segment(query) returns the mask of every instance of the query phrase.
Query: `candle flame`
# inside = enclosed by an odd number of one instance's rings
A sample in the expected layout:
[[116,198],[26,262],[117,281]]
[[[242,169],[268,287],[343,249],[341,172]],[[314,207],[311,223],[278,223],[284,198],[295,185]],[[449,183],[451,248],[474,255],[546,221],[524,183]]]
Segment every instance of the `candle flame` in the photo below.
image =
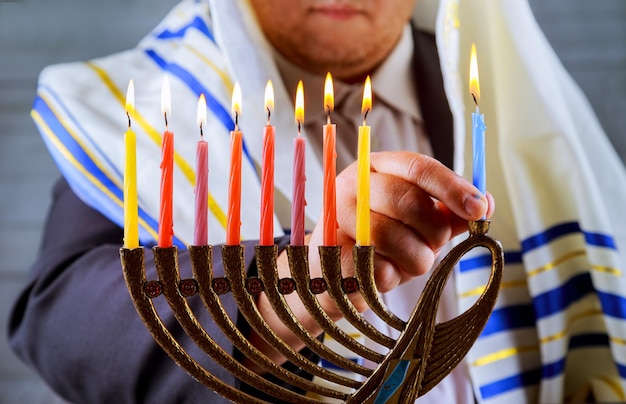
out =
[[127,90],[126,100],[125,107],[126,112],[129,117],[133,115],[134,113],[134,102],[135,104],[134,97],[134,83],[132,79],[129,82]]
[[478,66],[477,62],[476,47],[473,43],[471,47],[470,62],[469,87],[470,93],[472,96],[476,105],[478,105],[480,98],[480,90],[479,81]]
[[369,74],[366,79],[363,93],[362,108],[361,112],[366,116],[371,109],[372,107],[372,97],[371,80]]
[[207,114],[207,110],[205,94],[201,93],[198,100],[197,115],[197,124],[200,128],[202,134],[202,128],[206,126]]
[[238,116],[241,115],[242,109],[242,100],[241,89],[239,84],[238,82],[234,84],[234,86],[232,96],[231,111],[234,116],[235,116],[237,122],[237,120]]
[[162,83],[161,96],[161,111],[164,116],[167,121],[167,116],[171,115],[171,93],[169,80],[167,76],[164,76]]
[[328,114],[334,110],[334,93],[332,77],[329,71],[325,77],[324,92],[324,110]]
[[304,96],[303,83],[300,79],[297,86],[295,104],[295,120],[299,128],[303,124],[304,118]]
[[269,122],[269,117],[273,111],[274,109],[274,92],[273,85],[271,80],[268,80],[268,81],[265,88],[265,108],[268,113],[268,120]]

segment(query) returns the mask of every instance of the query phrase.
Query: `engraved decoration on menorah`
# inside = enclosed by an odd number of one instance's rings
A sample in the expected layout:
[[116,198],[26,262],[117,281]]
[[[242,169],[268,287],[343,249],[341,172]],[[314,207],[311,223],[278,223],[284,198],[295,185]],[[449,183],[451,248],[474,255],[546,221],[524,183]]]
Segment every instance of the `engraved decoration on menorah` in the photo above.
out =
[[[217,363],[241,381],[278,400],[295,403],[316,403],[323,399],[352,403],[410,403],[434,387],[459,364],[480,334],[492,311],[498,295],[504,262],[503,251],[499,242],[487,235],[489,220],[469,222],[469,237],[453,248],[434,270],[408,320],[399,319],[381,302],[374,280],[374,247],[354,246],[355,276],[343,277],[340,263],[340,247],[319,247],[323,277],[311,279],[308,264],[308,246],[287,246],[291,278],[279,278],[276,267],[277,247],[256,245],[255,249],[258,277],[249,277],[244,266],[244,246],[221,246],[224,276],[213,276],[211,246],[189,246],[193,278],[181,280],[176,247],[153,247],[158,280],[146,280],[143,247],[119,249],[126,282],[136,310],[155,340],[173,360],[199,382],[233,402],[258,403],[266,402],[223,382],[197,363],[183,348],[163,324],[153,304],[154,298],[165,298],[182,327],[192,340]],[[476,247],[485,247],[491,252],[492,271],[482,294],[470,308],[452,320],[437,324],[436,315],[439,301],[450,274],[463,255]],[[273,383],[249,369],[218,345],[203,328],[188,305],[186,298],[196,294],[200,296],[212,319],[232,342],[233,346],[269,374],[320,399],[295,392]],[[220,296],[231,293],[239,311],[257,334],[299,368],[330,383],[316,383],[276,364],[253,346],[236,326],[236,319],[230,318],[221,303]],[[321,367],[286,344],[267,324],[257,309],[255,302],[259,293],[264,293],[281,321],[315,354],[342,369],[356,373],[360,377],[355,381],[336,371]],[[284,297],[296,292],[310,314],[325,332],[346,348],[377,365],[373,368],[365,367],[336,353],[307,331],[290,309]],[[318,295],[327,293],[350,323],[366,336],[387,349],[384,355],[365,346],[337,327],[319,304]],[[390,326],[400,332],[398,339],[390,338],[371,325],[353,306],[348,296],[352,293],[361,293],[371,310]]]

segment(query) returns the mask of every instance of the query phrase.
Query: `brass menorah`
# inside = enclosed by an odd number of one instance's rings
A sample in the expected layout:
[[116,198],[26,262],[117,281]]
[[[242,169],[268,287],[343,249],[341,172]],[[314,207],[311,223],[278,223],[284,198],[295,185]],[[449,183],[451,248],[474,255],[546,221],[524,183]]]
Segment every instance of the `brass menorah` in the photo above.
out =
[[[478,337],[487,321],[497,299],[504,260],[501,244],[488,235],[489,221],[469,222],[469,237],[454,247],[432,273],[408,321],[398,318],[381,301],[374,280],[374,247],[354,246],[355,276],[343,277],[340,262],[341,247],[319,247],[322,277],[310,278],[308,263],[308,246],[286,246],[292,278],[279,278],[276,267],[277,246],[255,246],[258,277],[249,277],[244,265],[244,246],[221,246],[225,276],[214,277],[211,246],[189,246],[193,275],[192,279],[181,279],[176,248],[153,248],[158,280],[146,280],[143,248],[120,249],[123,272],[133,302],[140,316],[155,340],[175,362],[202,384],[235,403],[266,403],[219,380],[189,356],[164,325],[152,303],[153,299],[163,294],[179,323],[192,340],[217,363],[240,380],[277,400],[296,403],[317,403],[322,401],[298,393],[273,383],[244,366],[216,343],[197,320],[185,298],[198,293],[211,317],[238,350],[268,373],[293,386],[316,395],[349,403],[411,403],[436,385],[458,365]],[[437,325],[436,314],[443,289],[455,265],[465,253],[478,246],[486,247],[492,255],[492,271],[483,293],[471,307],[454,319]],[[276,364],[252,345],[225,311],[219,296],[231,293],[240,311],[256,333],[290,361],[310,374],[329,381],[334,388],[311,381]],[[360,375],[358,381],[318,365],[285,343],[264,321],[255,304],[255,298],[264,292],[280,320],[316,354],[341,368]],[[377,364],[373,370],[337,354],[308,332],[293,314],[284,296],[295,291],[323,331],[356,354]],[[364,335],[388,349],[386,354],[374,352],[337,327],[322,308],[316,297],[327,292],[348,321]],[[389,325],[400,332],[398,339],[392,339],[375,328],[353,306],[348,296],[353,293],[360,293],[372,311]]]

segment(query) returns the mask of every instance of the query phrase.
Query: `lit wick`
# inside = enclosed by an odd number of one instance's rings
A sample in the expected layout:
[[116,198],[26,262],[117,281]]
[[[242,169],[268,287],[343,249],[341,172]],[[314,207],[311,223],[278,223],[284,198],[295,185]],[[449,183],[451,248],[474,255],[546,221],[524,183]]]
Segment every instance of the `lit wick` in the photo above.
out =
[[242,103],[241,89],[239,83],[235,83],[233,90],[232,99],[232,111],[234,115],[235,123],[235,131],[239,131],[238,125],[239,115],[241,112],[241,101]]
[[330,115],[334,108],[334,91],[332,79],[330,72],[328,72],[325,79],[324,92],[324,101],[325,111],[327,119],[327,124],[331,124],[331,120]]

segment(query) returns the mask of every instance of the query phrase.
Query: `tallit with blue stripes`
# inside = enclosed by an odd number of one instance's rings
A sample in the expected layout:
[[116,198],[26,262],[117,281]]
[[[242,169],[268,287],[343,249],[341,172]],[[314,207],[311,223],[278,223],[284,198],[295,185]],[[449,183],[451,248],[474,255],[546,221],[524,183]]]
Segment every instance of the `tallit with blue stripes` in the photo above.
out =
[[[503,242],[506,264],[501,295],[490,321],[466,360],[477,401],[488,403],[533,402],[560,402],[592,391],[598,401],[626,401],[626,173],[579,89],[569,77],[541,33],[526,2],[440,0],[435,27],[446,91],[455,121],[455,170],[470,178],[469,117],[474,108],[467,87],[470,43],[477,43],[481,91],[481,111],[485,114],[487,129],[487,187],[498,203],[490,234]],[[235,126],[229,109],[233,82],[240,82],[244,99],[240,126],[244,134],[242,238],[257,240],[260,208],[258,167],[261,162],[264,85],[271,78],[275,86],[276,110],[271,119],[276,128],[276,190],[289,200],[291,193],[292,138],[296,135],[290,94],[295,90],[284,88],[268,47],[246,1],[202,1],[184,0],[135,49],[87,62],[52,66],[43,71],[31,114],[61,171],[80,198],[122,226],[123,133],[126,129],[125,90],[130,78],[135,81],[137,114],[131,125],[137,133],[138,182],[141,244],[148,246],[155,244],[159,203],[160,141],[165,125],[159,108],[162,77],[168,75],[172,88],[172,110],[168,127],[175,133],[174,216],[175,243],[183,247],[192,241],[195,170],[195,144],[200,139],[195,117],[198,95],[205,93],[210,115],[204,133],[209,145],[209,240],[216,245],[225,241],[229,155],[229,131]],[[460,308],[468,307],[479,294],[489,272],[487,256],[477,249],[463,259],[455,276]],[[321,212],[321,164],[309,146],[307,158],[307,218],[313,223]],[[398,291],[384,296],[391,309],[410,306],[406,292]]]

